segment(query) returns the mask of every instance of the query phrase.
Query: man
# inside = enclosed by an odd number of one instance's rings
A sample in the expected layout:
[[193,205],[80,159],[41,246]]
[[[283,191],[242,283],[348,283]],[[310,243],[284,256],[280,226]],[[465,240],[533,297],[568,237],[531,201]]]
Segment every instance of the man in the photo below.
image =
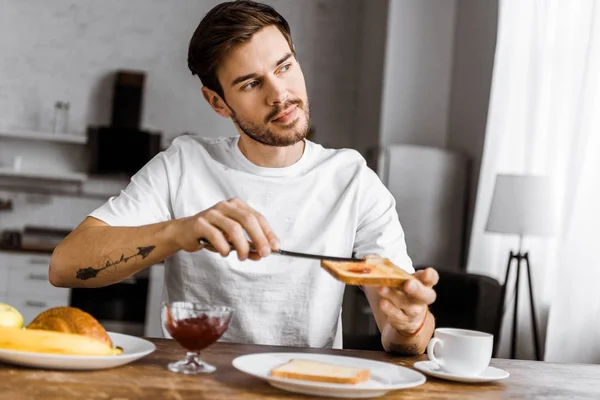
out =
[[[405,249],[404,235],[397,216],[393,197],[356,151],[326,149],[305,139],[309,128],[309,106],[303,74],[296,57],[287,21],[271,7],[246,0],[219,4],[204,17],[190,41],[188,67],[203,82],[202,95],[218,115],[232,120],[240,136],[211,140],[183,135],[141,169],[123,192],[89,215],[55,250],[50,264],[50,281],[56,286],[95,287],[112,284],[165,259],[168,300],[183,300],[234,307],[236,314],[222,340],[263,344],[320,347],[341,347],[341,308],[344,286],[321,269],[318,261],[269,255],[276,248],[336,256],[383,255],[408,272],[415,272]],[[364,288],[379,328],[384,349],[409,354],[422,354],[434,330],[434,319],[426,307],[435,300],[436,270],[430,269],[416,273],[416,278],[400,289]],[[198,238],[206,238],[219,252],[200,250]],[[249,240],[256,250],[250,251]]]

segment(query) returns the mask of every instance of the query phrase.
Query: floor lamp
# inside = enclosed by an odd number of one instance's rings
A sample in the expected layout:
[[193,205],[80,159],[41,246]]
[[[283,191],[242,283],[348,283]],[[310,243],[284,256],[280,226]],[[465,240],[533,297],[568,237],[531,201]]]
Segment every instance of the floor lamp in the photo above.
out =
[[517,252],[510,251],[506,271],[506,276],[502,289],[501,299],[497,313],[495,341],[494,346],[497,350],[505,310],[506,296],[512,266],[516,261],[516,276],[514,280],[514,304],[510,358],[516,358],[518,309],[519,297],[519,286],[522,267],[526,270],[526,276],[530,301],[530,309],[536,360],[542,359],[540,350],[531,270],[528,252],[522,250],[522,240],[524,236],[550,236],[552,232],[552,199],[549,181],[543,177],[527,175],[497,175],[492,201],[485,231],[490,232],[515,235],[519,237],[519,246]]

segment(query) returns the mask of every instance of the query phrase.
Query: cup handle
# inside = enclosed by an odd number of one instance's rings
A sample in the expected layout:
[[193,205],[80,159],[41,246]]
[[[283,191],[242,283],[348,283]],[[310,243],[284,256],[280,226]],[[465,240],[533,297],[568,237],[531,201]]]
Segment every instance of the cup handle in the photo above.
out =
[[444,344],[442,340],[434,337],[430,341],[427,347],[427,354],[429,359],[437,364],[437,365],[442,366],[444,365],[444,361],[443,358],[439,358],[435,356],[434,351],[435,347],[439,344],[443,349],[444,345]]

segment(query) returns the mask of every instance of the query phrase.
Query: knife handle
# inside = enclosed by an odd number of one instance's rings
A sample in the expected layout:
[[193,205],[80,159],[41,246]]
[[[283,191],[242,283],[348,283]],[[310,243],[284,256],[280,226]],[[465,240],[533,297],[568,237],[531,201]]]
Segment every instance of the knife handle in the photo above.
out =
[[[207,240],[203,238],[197,239],[200,246],[200,250],[205,249],[217,252],[219,251]],[[256,252],[251,242],[249,242],[250,251],[255,252]],[[231,246],[232,250],[236,250],[234,246],[230,241],[229,244]]]
[[216,249],[214,247],[208,240],[200,238],[199,240],[198,238],[198,242],[200,246],[200,248],[199,250],[207,249],[208,250],[216,251]]

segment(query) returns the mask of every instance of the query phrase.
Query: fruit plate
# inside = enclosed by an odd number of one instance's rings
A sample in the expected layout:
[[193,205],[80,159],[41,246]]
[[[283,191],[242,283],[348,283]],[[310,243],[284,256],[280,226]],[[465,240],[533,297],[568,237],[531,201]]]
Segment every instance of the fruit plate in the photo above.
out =
[[[232,363],[235,368],[245,373],[266,381],[271,385],[283,390],[317,396],[345,398],[371,398],[381,396],[393,390],[405,389],[421,385],[426,381],[426,377],[419,372],[408,368],[389,363],[360,358],[320,354],[298,353],[261,353],[237,357]],[[371,380],[357,384],[339,384],[296,380],[270,376],[270,370],[275,367],[291,360],[292,359],[305,359],[346,366],[369,369],[371,373]]]
[[154,344],[144,339],[128,335],[112,332],[108,332],[114,346],[123,348],[123,353],[119,355],[101,356],[87,356],[65,355],[50,354],[0,349],[0,361],[11,364],[28,367],[57,370],[96,370],[112,368],[124,365],[139,359],[153,352],[156,348]]

